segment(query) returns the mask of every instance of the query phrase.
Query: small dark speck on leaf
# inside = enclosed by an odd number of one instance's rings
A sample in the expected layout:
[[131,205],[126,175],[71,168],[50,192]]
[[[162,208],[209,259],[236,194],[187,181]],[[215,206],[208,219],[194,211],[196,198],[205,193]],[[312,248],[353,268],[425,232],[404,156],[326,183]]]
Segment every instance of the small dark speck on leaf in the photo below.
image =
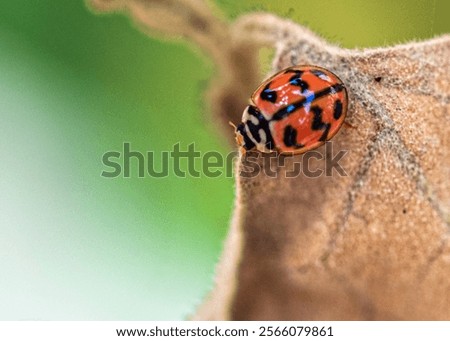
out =
[[405,209],[403,209],[403,214],[406,214],[407,212],[407,210]]
[[377,82],[380,82],[382,79],[382,77],[378,76],[377,78],[376,76],[374,80]]

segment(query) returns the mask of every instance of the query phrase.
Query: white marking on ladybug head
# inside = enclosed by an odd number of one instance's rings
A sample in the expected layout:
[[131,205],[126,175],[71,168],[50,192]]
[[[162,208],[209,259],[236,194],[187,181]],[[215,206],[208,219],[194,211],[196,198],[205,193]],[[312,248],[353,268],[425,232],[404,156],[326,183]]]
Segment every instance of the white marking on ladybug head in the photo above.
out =
[[267,137],[266,133],[263,129],[259,129],[258,133],[261,140],[261,142],[260,143],[265,145],[267,141]]
[[244,109],[242,117],[242,122],[245,122],[249,120],[249,116],[250,116],[248,112],[248,110],[249,106],[248,106]]
[[249,115],[250,120],[254,125],[258,125],[259,123],[259,122],[258,118],[252,115]]

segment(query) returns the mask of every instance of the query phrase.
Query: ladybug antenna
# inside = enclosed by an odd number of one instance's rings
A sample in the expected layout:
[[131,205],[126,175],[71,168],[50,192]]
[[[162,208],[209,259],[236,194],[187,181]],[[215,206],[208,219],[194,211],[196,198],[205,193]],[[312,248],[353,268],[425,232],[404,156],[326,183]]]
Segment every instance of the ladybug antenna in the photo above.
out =
[[230,121],[228,122],[230,126],[232,126],[236,131],[237,127],[233,122]]

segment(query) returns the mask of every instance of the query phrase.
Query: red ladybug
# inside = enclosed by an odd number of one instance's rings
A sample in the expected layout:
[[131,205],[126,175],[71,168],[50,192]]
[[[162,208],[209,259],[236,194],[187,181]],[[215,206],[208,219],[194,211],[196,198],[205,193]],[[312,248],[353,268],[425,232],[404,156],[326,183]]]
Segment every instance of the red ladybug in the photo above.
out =
[[346,116],[348,103],[347,91],[343,83],[335,74],[321,67],[306,65],[300,65],[287,68],[279,72],[264,82],[253,94],[251,98],[252,104],[246,107],[243,113],[242,122],[236,128],[236,140],[244,153],[255,148],[262,152],[272,152],[300,154],[319,147],[334,136],[342,125]]

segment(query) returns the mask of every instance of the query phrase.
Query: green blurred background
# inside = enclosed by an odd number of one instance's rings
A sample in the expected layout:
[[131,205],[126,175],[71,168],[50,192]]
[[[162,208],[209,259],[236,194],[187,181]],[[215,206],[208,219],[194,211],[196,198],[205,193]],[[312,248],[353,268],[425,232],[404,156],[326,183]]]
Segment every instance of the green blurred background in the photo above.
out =
[[[0,171],[0,320],[43,320],[97,319],[144,320],[183,319],[192,312],[212,286],[214,268],[221,251],[233,205],[233,180],[225,177],[178,178],[172,175],[162,179],[132,177],[109,179],[101,177],[103,153],[110,150],[120,151],[124,142],[130,142],[133,149],[141,152],[170,150],[173,144],[180,142],[183,149],[193,141],[200,151],[217,150],[225,154],[229,148],[211,128],[201,94],[214,73],[213,64],[181,41],[162,41],[150,38],[135,29],[128,18],[115,14],[97,16],[88,11],[82,0],[62,1],[2,0],[0,6]],[[304,24],[331,41],[346,47],[368,47],[428,38],[450,31],[449,1],[283,1],[220,1],[215,3],[231,20],[244,12],[259,10],[274,12]],[[183,82],[173,82],[182,75]]]

